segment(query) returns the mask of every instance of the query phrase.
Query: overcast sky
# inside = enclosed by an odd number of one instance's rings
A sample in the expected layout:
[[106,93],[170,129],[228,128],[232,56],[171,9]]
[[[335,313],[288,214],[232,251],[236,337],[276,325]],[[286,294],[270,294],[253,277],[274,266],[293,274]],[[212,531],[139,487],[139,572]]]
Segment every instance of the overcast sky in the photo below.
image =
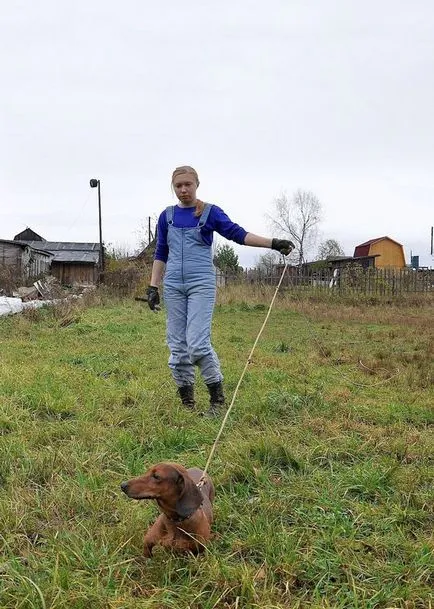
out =
[[[272,212],[272,200],[285,189],[289,194],[299,188],[314,191],[324,208],[320,239],[336,238],[350,256],[359,242],[386,234],[404,244],[406,255],[419,253],[422,265],[434,265],[430,252],[430,228],[434,221],[434,4],[433,0],[238,0],[166,0],[159,2],[147,0],[37,0],[0,0],[0,238],[10,239],[28,225],[48,240],[98,241],[97,191],[89,189],[89,177],[101,178],[104,242],[134,251],[141,226],[174,200],[170,190],[171,171],[180,164],[195,166],[201,179],[200,198],[216,203],[248,231],[272,236],[264,215]],[[252,265],[262,250],[236,246],[242,265]]]

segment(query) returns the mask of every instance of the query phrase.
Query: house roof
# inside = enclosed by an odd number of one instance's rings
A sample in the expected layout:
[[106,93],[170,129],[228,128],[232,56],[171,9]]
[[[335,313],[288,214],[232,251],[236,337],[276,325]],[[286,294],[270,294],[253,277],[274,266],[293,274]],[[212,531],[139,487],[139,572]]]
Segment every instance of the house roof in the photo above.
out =
[[82,263],[90,263],[94,264],[98,263],[99,259],[99,251],[90,252],[82,251],[66,250],[62,251],[55,251],[54,254],[53,262],[59,262]]
[[384,240],[388,240],[402,248],[402,244],[401,244],[387,236],[382,236],[384,237],[375,238],[367,241],[361,244],[356,246],[354,252],[354,256],[361,256],[369,254],[370,246],[376,243]]
[[384,240],[389,240],[398,245],[402,246],[402,244],[401,244],[395,240],[387,236],[381,236],[383,237],[375,238],[371,239],[365,242],[360,244],[355,247],[361,247],[371,245],[377,242]]
[[131,259],[138,260],[145,260],[147,259],[152,260],[155,252],[157,242],[156,237],[154,237],[147,246],[143,249],[136,255],[131,257]]
[[[94,243],[69,242],[29,241],[22,241],[20,242],[26,245],[30,245],[33,249],[36,246],[45,251],[51,253],[54,257],[53,262],[81,263],[90,264],[97,264],[99,260],[100,248],[100,243]],[[21,243],[16,241],[15,241],[15,243]]]
[[33,240],[44,241],[44,238],[34,231],[29,227],[25,227],[27,228],[14,236],[14,240]]
[[[53,255],[50,251],[44,250],[39,247],[37,247],[30,245],[30,242],[25,242],[14,240],[10,240],[0,239],[0,243],[5,243],[10,244],[14,246],[20,247],[22,249],[29,247],[34,251],[35,251],[40,254],[44,255],[48,257]],[[38,244],[41,243],[37,241],[33,242]]]
[[23,241],[33,247],[37,246],[41,249],[51,251],[99,251],[100,245],[99,243],[66,242],[36,241]]
[[336,257],[328,258],[327,261],[330,262],[354,261],[357,261],[373,259],[380,256],[380,254],[374,254],[370,255],[366,255],[350,256]]
[[376,258],[380,256],[380,254],[374,254],[372,255],[348,256],[335,256],[322,260],[313,261],[305,263],[304,266],[314,266],[319,263],[329,263],[333,264],[347,262],[359,262],[371,260]]

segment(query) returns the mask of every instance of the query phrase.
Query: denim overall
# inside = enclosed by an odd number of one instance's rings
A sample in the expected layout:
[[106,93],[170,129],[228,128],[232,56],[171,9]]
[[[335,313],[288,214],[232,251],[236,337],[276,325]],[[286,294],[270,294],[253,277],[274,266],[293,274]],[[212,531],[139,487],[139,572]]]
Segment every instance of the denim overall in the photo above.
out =
[[173,226],[174,207],[170,206],[166,210],[168,229],[167,239],[169,250],[164,279],[164,299],[167,312],[167,341],[170,351],[169,364],[174,380],[178,386],[193,385],[195,378],[194,365],[198,366],[206,384],[220,382],[222,378],[219,361],[211,343],[211,325],[216,293],[216,285],[215,270],[212,259],[212,248],[203,242],[200,230],[206,222],[212,206],[206,203],[197,225],[190,228],[177,228]]

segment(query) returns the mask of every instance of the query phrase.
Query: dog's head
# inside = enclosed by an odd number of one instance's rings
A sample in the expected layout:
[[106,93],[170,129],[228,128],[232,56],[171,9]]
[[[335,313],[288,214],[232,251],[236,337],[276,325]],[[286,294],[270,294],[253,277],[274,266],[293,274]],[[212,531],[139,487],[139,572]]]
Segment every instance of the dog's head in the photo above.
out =
[[183,466],[172,463],[158,463],[150,468],[143,475],[121,483],[121,489],[129,497],[136,500],[149,499],[156,499],[161,506],[169,506],[173,508],[180,517],[185,518],[202,504],[202,496],[200,491]]

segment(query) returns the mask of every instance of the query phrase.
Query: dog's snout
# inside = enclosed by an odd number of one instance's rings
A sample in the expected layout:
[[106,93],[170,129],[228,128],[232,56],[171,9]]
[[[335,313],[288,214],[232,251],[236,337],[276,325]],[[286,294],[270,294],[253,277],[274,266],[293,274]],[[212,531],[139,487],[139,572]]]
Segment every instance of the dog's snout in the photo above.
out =
[[128,483],[129,482],[126,481],[122,482],[120,486],[122,491],[126,493],[128,488]]

